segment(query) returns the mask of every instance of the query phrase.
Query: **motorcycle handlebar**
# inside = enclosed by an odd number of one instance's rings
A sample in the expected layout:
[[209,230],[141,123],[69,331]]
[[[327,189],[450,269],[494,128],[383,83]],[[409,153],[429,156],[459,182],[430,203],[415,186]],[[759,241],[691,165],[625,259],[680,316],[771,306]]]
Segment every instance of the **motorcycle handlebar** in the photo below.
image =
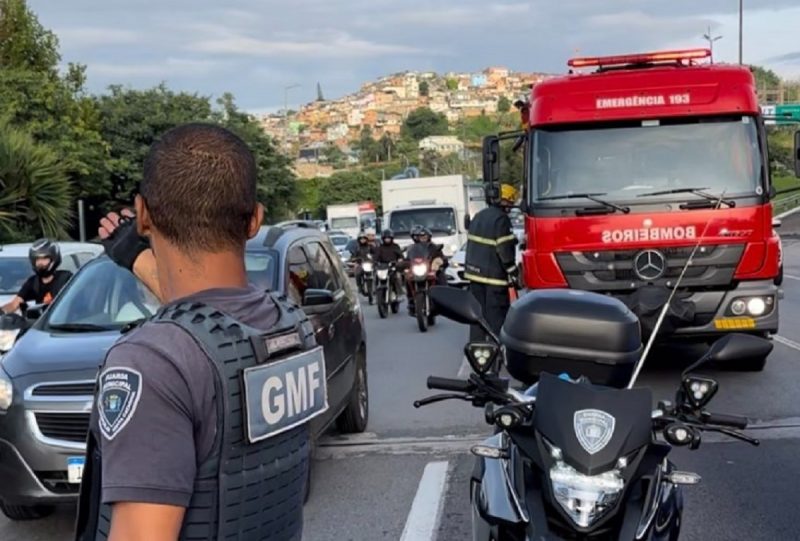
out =
[[748,419],[744,417],[732,415],[709,413],[703,413],[703,421],[709,424],[711,424],[729,427],[737,429],[745,429],[748,425]]
[[469,392],[474,389],[474,385],[470,381],[463,380],[430,376],[427,380],[427,385],[428,389],[436,389],[457,392]]

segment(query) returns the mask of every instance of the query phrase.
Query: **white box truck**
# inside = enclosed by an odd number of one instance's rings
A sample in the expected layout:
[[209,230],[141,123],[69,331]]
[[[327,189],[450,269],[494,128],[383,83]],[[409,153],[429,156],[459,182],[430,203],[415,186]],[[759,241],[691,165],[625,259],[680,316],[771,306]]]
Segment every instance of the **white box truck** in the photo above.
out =
[[326,207],[327,225],[329,231],[342,231],[354,239],[363,230],[374,229],[376,226],[376,213],[374,204],[370,201],[344,204],[330,205]]
[[441,176],[387,180],[382,182],[382,204],[384,215],[383,226],[393,230],[396,241],[403,248],[411,243],[410,232],[414,226],[424,226],[431,230],[433,241],[443,245],[445,255],[452,256],[466,241],[467,232],[464,219],[467,214],[472,216],[486,205],[482,184],[469,182],[461,175]]

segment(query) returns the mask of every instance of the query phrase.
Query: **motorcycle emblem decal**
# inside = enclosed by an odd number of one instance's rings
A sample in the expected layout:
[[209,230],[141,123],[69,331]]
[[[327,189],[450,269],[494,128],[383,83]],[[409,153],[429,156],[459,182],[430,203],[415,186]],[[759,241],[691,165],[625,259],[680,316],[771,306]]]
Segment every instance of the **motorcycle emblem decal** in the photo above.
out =
[[578,410],[574,414],[574,428],[577,439],[586,452],[593,455],[605,448],[613,435],[615,427],[615,418],[611,415],[603,411],[595,409]]

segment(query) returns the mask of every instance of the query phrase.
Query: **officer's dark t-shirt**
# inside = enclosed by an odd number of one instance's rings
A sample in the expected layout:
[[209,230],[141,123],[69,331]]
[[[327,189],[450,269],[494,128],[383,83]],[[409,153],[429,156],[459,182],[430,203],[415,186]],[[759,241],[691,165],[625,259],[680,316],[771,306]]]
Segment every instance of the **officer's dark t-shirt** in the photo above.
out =
[[[208,456],[212,448],[217,425],[213,368],[204,352],[187,332],[176,325],[161,323],[145,323],[121,338],[108,353],[104,371],[123,368],[138,373],[141,382],[139,399],[125,419],[117,419],[112,429],[93,426],[102,454],[102,503],[126,501],[188,506],[192,493],[197,468]],[[243,323],[266,332],[278,322],[278,309],[264,290],[251,285],[246,289],[217,289],[200,292],[185,299],[204,303],[225,312]]]
[[52,281],[45,284],[39,276],[33,275],[26,280],[20,289],[17,295],[27,303],[33,302],[36,304],[49,304],[69,280],[72,276],[71,272],[64,270],[58,270],[54,273]]

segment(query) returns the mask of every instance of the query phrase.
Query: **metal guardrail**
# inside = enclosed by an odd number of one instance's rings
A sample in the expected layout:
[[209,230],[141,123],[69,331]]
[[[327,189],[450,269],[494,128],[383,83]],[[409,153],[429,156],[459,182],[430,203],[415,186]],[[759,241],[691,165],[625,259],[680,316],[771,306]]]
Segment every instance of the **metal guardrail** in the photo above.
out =
[[789,211],[796,208],[800,206],[800,193],[798,193],[779,199],[773,200],[773,214],[776,216]]

